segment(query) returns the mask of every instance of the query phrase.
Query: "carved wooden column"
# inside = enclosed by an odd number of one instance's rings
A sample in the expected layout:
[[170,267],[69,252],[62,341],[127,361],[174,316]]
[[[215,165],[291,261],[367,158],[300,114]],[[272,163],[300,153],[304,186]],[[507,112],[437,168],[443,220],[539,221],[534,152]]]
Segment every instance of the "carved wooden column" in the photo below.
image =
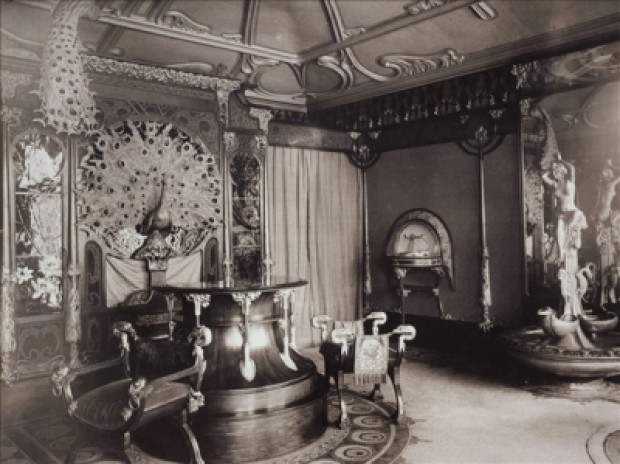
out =
[[223,158],[220,164],[223,183],[222,193],[223,197],[223,259],[222,264],[224,275],[224,280],[228,284],[232,278],[231,269],[232,263],[230,237],[231,236],[232,206],[231,199],[230,176],[228,164],[229,154],[233,152],[236,141],[234,132],[226,132],[229,124],[229,103],[230,93],[238,88],[238,83],[218,80],[216,91],[216,95],[218,103],[220,128],[222,144],[224,151]]
[[[10,385],[14,379],[14,354],[16,349],[14,285],[16,280],[13,273],[14,251],[12,244],[12,213],[9,204],[10,193],[8,180],[11,173],[9,165],[10,151],[10,145],[8,133],[8,126],[19,123],[21,115],[21,109],[2,105],[0,109],[0,116],[2,139],[2,156],[0,172],[2,199],[2,247],[1,280],[2,288],[1,301],[2,305],[0,330],[2,330],[1,352],[2,368],[0,379],[3,383]],[[6,90],[3,86],[3,98]],[[5,73],[3,72],[3,85]]]
[[487,333],[493,326],[492,318],[490,314],[490,308],[492,304],[492,298],[490,277],[489,254],[487,243],[486,226],[486,209],[485,186],[484,157],[498,147],[504,137],[497,135],[495,119],[501,117],[501,111],[492,110],[487,113],[479,113],[463,118],[465,138],[458,143],[460,148],[468,154],[475,155],[478,159],[479,184],[480,218],[480,302],[482,315],[479,327]]
[[[370,251],[368,231],[368,217],[367,192],[366,171],[377,162],[381,154],[376,147],[377,140],[381,132],[379,131],[365,133],[355,132],[349,132],[352,139],[352,150],[347,154],[351,163],[362,171],[362,240],[363,244],[362,261],[363,288],[362,295],[362,313],[366,314],[370,312],[369,298],[372,291],[372,287],[370,269]],[[359,313],[356,317],[360,318],[364,315]]]

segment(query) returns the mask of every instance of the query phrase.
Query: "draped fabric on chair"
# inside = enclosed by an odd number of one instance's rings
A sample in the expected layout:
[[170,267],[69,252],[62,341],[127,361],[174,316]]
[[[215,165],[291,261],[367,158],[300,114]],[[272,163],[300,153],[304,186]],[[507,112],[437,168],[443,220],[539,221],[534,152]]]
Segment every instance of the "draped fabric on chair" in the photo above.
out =
[[327,314],[338,320],[350,320],[355,318],[361,299],[362,212],[361,199],[361,173],[351,165],[344,154],[306,149],[270,147],[267,154],[267,198],[269,202],[269,219],[271,251],[275,264],[272,270],[273,275],[293,275],[309,280],[309,285],[295,292],[295,319],[296,341],[298,346],[307,346],[320,343],[320,336],[312,330],[311,319],[314,315]]

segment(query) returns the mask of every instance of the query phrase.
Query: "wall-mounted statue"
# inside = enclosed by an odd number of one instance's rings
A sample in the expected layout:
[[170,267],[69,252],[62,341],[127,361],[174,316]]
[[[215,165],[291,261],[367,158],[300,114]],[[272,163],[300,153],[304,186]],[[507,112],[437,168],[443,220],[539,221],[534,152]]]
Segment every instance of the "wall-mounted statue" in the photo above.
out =
[[591,218],[596,229],[596,241],[601,254],[601,296],[600,305],[614,304],[618,302],[617,288],[618,284],[618,270],[620,266],[620,209],[613,209],[613,202],[616,195],[616,188],[620,181],[620,169],[612,164],[610,159],[600,174],[596,204]]

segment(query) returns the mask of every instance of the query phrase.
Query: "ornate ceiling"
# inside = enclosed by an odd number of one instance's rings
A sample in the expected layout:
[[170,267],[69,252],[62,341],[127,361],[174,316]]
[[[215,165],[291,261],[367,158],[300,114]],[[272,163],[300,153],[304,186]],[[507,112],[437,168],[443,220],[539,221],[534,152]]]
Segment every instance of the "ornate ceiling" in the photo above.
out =
[[[239,80],[245,83],[245,96],[251,104],[304,112],[320,110],[495,67],[539,55],[543,49],[561,51],[585,44],[593,44],[619,35],[620,2],[607,0],[551,1],[385,0],[97,0],[102,12],[97,18],[81,18],[79,35],[89,52],[98,56]],[[43,0],[1,1],[2,54],[37,59],[41,54],[50,23],[50,2]]]

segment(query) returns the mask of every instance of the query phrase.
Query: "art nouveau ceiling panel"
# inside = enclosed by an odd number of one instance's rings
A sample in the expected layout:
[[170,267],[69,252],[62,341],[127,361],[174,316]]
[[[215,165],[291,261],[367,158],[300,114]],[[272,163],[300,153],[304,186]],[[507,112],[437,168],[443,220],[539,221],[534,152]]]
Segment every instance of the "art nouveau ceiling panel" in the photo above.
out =
[[[174,68],[204,75],[232,78],[247,84],[244,93],[248,103],[301,112],[310,112],[494,68],[541,52],[543,46],[569,50],[582,44],[615,40],[620,33],[620,2],[608,0],[576,1],[508,0],[391,0],[387,1],[317,0],[96,0],[102,11],[96,18],[80,19],[79,36],[88,52],[94,55]],[[2,53],[38,59],[49,28],[51,3],[47,0],[14,0],[8,3],[2,0]]]
[[279,0],[261,2],[257,17],[255,43],[257,45],[296,54],[317,46],[326,45],[333,41],[333,35],[325,16],[325,11],[321,2],[286,2]]

